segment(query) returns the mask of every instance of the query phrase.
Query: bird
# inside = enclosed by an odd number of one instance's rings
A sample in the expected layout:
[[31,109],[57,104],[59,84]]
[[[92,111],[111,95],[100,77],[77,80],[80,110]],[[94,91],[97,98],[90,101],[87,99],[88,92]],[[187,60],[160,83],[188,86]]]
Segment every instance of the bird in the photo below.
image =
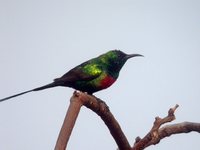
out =
[[143,57],[143,55],[139,54],[127,54],[120,50],[111,50],[95,58],[89,60],[73,68],[66,73],[62,76],[58,78],[54,79],[52,83],[39,87],[26,91],[20,93],[1,99],[0,98],[0,102],[31,92],[38,91],[42,90],[59,86],[68,87],[84,92],[88,92],[87,93],[92,95],[94,93],[107,88],[111,86],[118,78],[120,71],[128,59],[139,56]]

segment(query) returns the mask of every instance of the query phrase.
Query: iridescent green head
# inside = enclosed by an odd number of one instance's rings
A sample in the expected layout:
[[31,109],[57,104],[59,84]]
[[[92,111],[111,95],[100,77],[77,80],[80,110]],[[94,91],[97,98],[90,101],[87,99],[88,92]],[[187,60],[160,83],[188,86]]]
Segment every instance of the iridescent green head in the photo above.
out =
[[119,50],[112,50],[102,55],[101,56],[102,60],[106,63],[109,68],[109,70],[116,71],[114,72],[119,72],[125,63],[129,58],[131,58],[139,56],[143,56],[144,55],[136,54],[127,54]]

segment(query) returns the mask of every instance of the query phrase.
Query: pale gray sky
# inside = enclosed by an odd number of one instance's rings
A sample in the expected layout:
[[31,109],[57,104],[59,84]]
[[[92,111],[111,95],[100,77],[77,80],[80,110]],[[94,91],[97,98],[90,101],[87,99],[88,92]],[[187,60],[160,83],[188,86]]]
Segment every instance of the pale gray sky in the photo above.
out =
[[[37,87],[51,82],[54,78],[59,77],[67,71],[82,62],[106,52],[111,49],[120,49],[127,53],[139,53],[146,56],[142,58],[135,58],[128,61],[122,70],[118,81],[110,88],[94,94],[108,103],[112,112],[116,117],[129,140],[132,144],[136,136],[143,136],[149,131],[156,116],[164,117],[167,113],[168,109],[178,103],[181,107],[176,111],[177,122],[188,121],[200,122],[200,91],[200,2],[196,0],[122,0],[87,0],[83,1],[73,0],[58,1],[46,0],[0,0],[0,66],[1,70],[0,81],[0,98]],[[73,90],[69,88],[58,88],[32,93],[4,102],[0,103],[0,150],[49,150],[53,149],[69,103]],[[105,126],[97,115],[86,108],[82,108],[68,146],[69,150],[83,149],[88,150],[116,149],[116,145]],[[178,150],[199,149],[200,135],[196,133],[177,135],[165,139],[158,145],[149,147],[148,150],[168,149]]]

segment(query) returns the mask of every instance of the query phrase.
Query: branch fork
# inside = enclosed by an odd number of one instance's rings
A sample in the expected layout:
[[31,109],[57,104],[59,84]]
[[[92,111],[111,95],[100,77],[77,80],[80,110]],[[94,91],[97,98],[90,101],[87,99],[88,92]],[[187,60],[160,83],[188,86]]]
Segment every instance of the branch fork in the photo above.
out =
[[179,105],[175,105],[174,107],[169,109],[168,114],[165,118],[156,117],[152,127],[150,131],[144,137],[144,138],[137,137],[133,146],[134,147],[131,147],[128,141],[119,124],[113,115],[110,111],[109,108],[104,101],[101,100],[92,95],[88,95],[87,93],[79,92],[75,91],[73,95],[70,100],[70,104],[67,112],[61,129],[57,140],[56,145],[54,150],[65,150],[77,118],[79,113],[82,106],[84,106],[90,109],[94,112],[101,117],[105,124],[108,128],[115,141],[118,146],[118,150],[142,150],[151,145],[153,145],[157,144],[164,138],[174,134],[185,133],[192,132],[190,131],[195,131],[200,133],[200,123],[186,122],[176,124],[166,125],[164,127],[160,127],[167,123],[172,121],[175,120],[175,114],[174,114]]

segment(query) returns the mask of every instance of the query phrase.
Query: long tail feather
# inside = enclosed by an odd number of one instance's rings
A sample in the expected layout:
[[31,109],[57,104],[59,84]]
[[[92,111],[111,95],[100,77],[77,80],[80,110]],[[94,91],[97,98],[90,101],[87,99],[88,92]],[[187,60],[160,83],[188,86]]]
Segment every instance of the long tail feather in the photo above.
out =
[[33,91],[34,90],[31,90],[27,91],[13,95],[2,99],[0,99],[0,102],[13,98],[19,96]]
[[39,87],[32,90],[33,91],[37,91],[44,90],[45,89],[55,87],[60,85],[56,82],[52,82],[52,83]]
[[11,99],[12,98],[25,94],[30,92],[35,91],[43,90],[48,88],[52,88],[53,87],[58,86],[58,84],[54,82],[49,84],[48,84],[44,86],[43,86],[30,90],[16,94],[2,99],[0,99],[0,102]]

